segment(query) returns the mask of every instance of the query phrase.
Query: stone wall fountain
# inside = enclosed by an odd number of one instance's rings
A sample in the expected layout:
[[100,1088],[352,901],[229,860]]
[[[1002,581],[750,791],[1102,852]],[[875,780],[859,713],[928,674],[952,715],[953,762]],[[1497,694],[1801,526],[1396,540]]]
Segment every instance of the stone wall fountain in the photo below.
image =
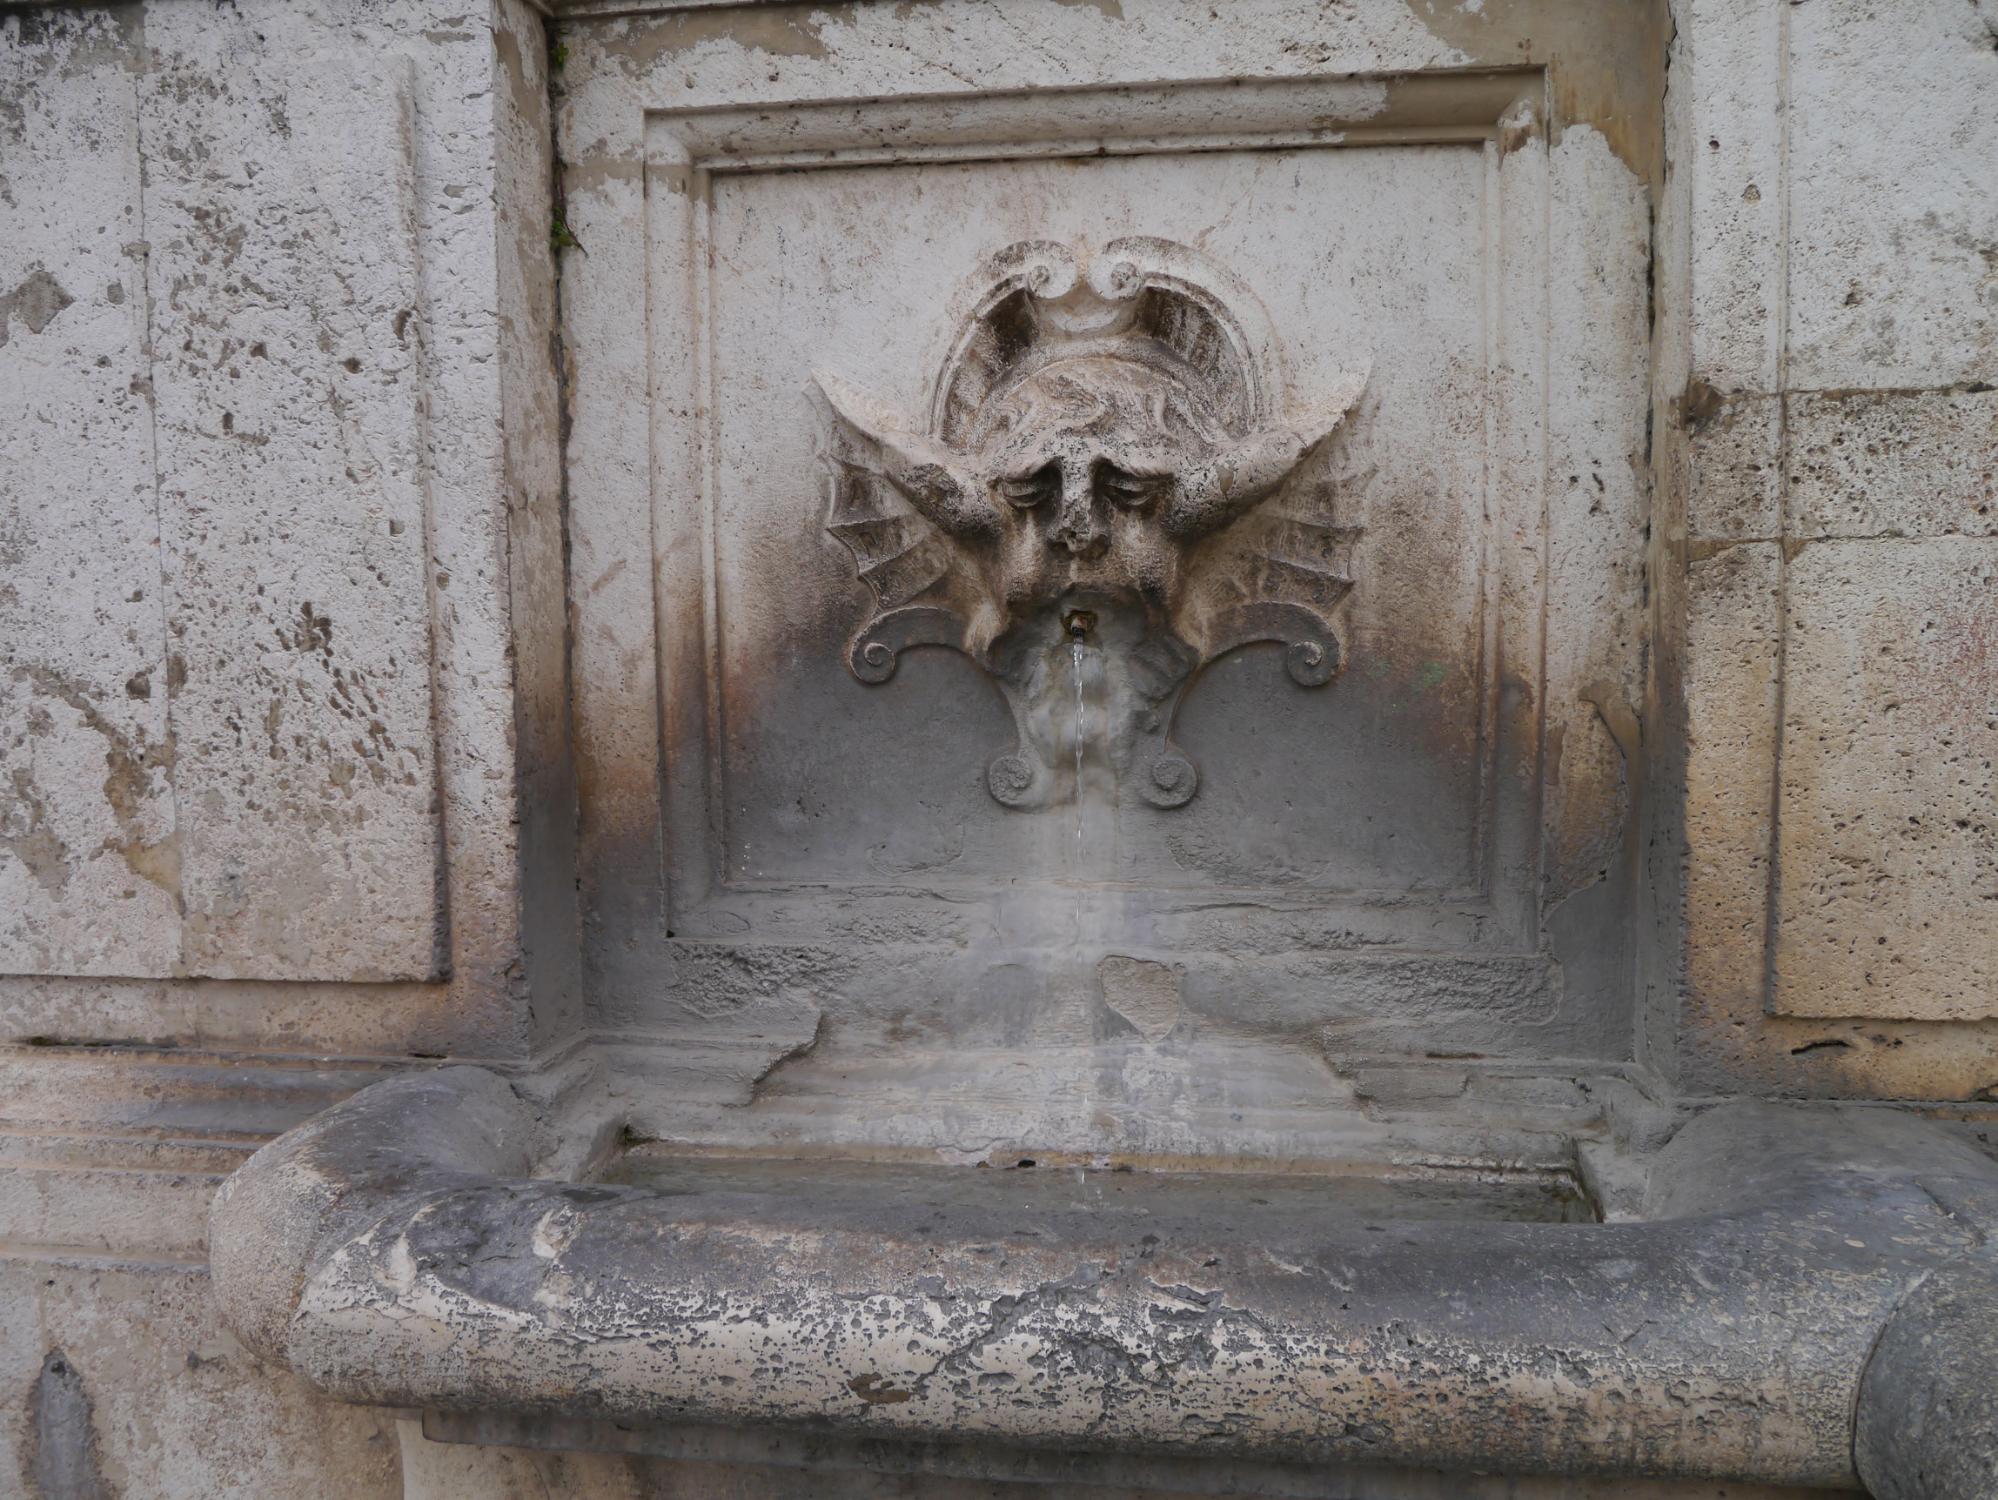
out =
[[1661,1016],[1653,774],[1675,754],[1654,638],[1652,188],[1574,79],[1636,98],[1603,19],[1553,53],[1520,44],[1444,65],[1395,47],[1400,10],[1360,5],[1370,42],[1339,67],[1255,73],[1151,41],[1139,68],[1004,63],[943,95],[874,41],[812,54],[798,17],[725,55],[813,56],[809,88],[775,70],[681,69],[692,10],[644,5],[574,18],[556,131],[577,244],[562,278],[568,677],[585,1018],[528,1066],[444,1068],[375,1085],[260,1150],[216,1199],[211,1254],[221,1304],[248,1346],[334,1399],[403,1409],[409,1494],[451,1500],[537,1475],[588,1497],[645,1492],[674,1463],[794,1467],[858,1488],[883,1473],[1227,1494],[1417,1496],[1439,1471],[1655,1480],[1660,1499],[1735,1483],[1970,1500],[1991,1473],[1998,1166],[1947,1124],[1887,1110],[1675,1094],[1650,1063]]

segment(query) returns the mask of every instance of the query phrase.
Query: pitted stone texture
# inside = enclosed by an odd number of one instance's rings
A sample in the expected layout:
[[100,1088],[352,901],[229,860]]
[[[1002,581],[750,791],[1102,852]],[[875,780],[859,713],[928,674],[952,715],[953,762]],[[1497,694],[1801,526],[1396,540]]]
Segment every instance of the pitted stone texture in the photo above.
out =
[[333,1500],[402,1500],[393,1425],[382,1413],[327,1403],[254,1356],[221,1324],[199,1263],[0,1256],[0,1481],[0,1493],[21,1500]]
[[1998,390],[1946,389],[1916,393],[1855,391],[1791,396],[1787,411],[1789,456],[1789,534],[1801,539],[1824,537],[1919,537],[1998,534]]
[[0,17],[0,137],[0,430],[0,971],[102,975],[169,972],[178,956],[180,879],[169,726],[168,639],[162,601],[136,73],[141,26],[138,13],[57,8]]
[[1960,1020],[1998,1017],[1998,588],[1998,539],[1813,543],[1791,561],[1778,831],[1779,865],[1772,1006],[1788,1015]]
[[1672,244],[1673,255],[1683,255],[1690,297],[1664,309],[1685,341],[1691,372],[1705,385],[1723,392],[1769,393],[1779,387],[1784,279],[1782,116],[1770,104],[1782,72],[1787,33],[1781,8],[1726,0],[1682,0],[1673,10],[1676,27],[1668,87],[1679,110],[1676,133],[1665,143],[1675,189],[1685,195],[1684,240]]
[[1858,1471],[1876,1500],[1959,1500],[1998,1495],[1998,1316],[1998,1258],[1988,1253],[1939,1270],[1912,1293],[1890,1321],[1869,1362],[1863,1384],[1855,1449]]
[[166,617],[183,919],[177,971],[223,978],[435,978],[442,959],[426,531],[426,340],[434,339],[417,244],[415,97],[407,63],[351,53],[282,75],[271,45],[252,29],[170,4],[149,11],[139,127],[147,143],[144,212]]
[[1766,896],[1771,856],[1770,786],[1774,771],[1777,708],[1780,701],[1781,555],[1777,542],[1732,545],[1689,565],[1686,582],[1685,695],[1688,720],[1683,803],[1688,855],[1684,876],[1687,982],[1699,998],[1728,1001],[1759,1013],[1765,979]]
[[[1961,1256],[1998,1217],[1998,1166],[1940,1128],[1891,1113],[1733,1105],[1685,1126],[1654,1167],[1644,1222],[1589,1226],[1396,1218],[1328,1188],[1314,1207],[1305,1179],[1281,1193],[1229,1196],[1225,1178],[1177,1193],[1172,1179],[1108,1178],[1115,1191],[969,1169],[706,1163],[651,1188],[524,1180],[505,1168],[508,1104],[488,1074],[460,1070],[376,1086],[265,1151],[234,1180],[217,1211],[216,1250],[258,1274],[224,1278],[223,1302],[260,1344],[281,1327],[283,1358],[317,1387],[352,1401],[627,1422],[800,1423],[837,1432],[1126,1451],[1843,1484],[1852,1482],[1852,1414],[1863,1367],[1881,1326],[1922,1275]],[[460,1105],[475,1098],[498,1115],[468,1129]],[[271,1240],[265,1220],[322,1228]],[[438,1165],[421,1165],[421,1145],[440,1137]]]
[[1795,387],[1927,387],[1991,378],[1998,361],[1998,200],[1990,191],[1985,165],[1998,156],[1998,113],[1991,104],[1998,68],[1990,6],[1958,0],[1919,0],[1886,8],[1844,3],[1775,7],[1786,29],[1788,224],[1788,379]]
[[[1900,1097],[1988,1098],[1998,1071],[1998,1030],[1991,1027],[1989,862],[1970,803],[1989,798],[1981,622],[1959,622],[1939,661],[1922,596],[1957,608],[1970,554],[1941,539],[1991,537],[1996,221],[1980,183],[1994,143],[1988,98],[1998,79],[1990,6],[1920,0],[1885,11],[1847,4],[1747,7],[1694,0],[1678,8],[1668,106],[1672,168],[1660,237],[1662,397],[1679,430],[1667,442],[1658,532],[1670,549],[1685,537],[1685,657],[1675,660],[1669,604],[1660,658],[1663,711],[1684,685],[1687,738],[1683,932],[1668,932],[1649,1034],[1690,1085]],[[1714,586],[1750,567],[1736,542],[1754,543],[1755,594]],[[1870,662],[1857,653],[1866,630],[1895,638]],[[1791,618],[1772,623],[1772,605],[1787,595]]]
[[[529,10],[334,0],[323,6],[14,7],[3,24],[0,197],[19,232],[0,237],[0,399],[10,403],[0,439],[0,965],[0,1022],[10,1038],[205,1039],[338,1052],[510,1054],[574,1023],[574,877],[561,844],[574,817],[561,682],[564,645],[543,23]],[[199,975],[261,986],[228,990],[179,982]]]
[[[122,28],[87,14],[10,20],[23,63],[78,76],[76,88],[27,87],[10,174],[40,206],[18,248],[77,285],[81,307],[51,316],[49,298],[14,309],[5,390],[22,415],[7,427],[19,527],[41,544],[6,561],[7,596],[35,617],[9,633],[7,684],[21,726],[4,771],[7,887],[22,885],[22,925],[3,935],[16,971],[359,979],[434,978],[442,958],[425,500],[428,302],[419,280],[412,81],[407,64],[341,54],[288,74],[276,61],[290,52],[245,22],[171,5],[126,14]],[[85,128],[64,130],[57,115],[84,105]]]
[[1782,402],[1775,396],[1720,392],[1698,381],[1678,399],[1678,414],[1685,427],[1688,456],[1686,533],[1694,543],[1774,538],[1782,529],[1783,488],[1782,455],[1784,441]]

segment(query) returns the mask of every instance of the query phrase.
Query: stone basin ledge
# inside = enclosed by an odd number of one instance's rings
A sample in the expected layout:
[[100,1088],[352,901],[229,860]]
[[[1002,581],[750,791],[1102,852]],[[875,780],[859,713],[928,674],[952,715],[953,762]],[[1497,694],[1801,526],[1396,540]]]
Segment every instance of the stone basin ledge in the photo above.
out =
[[1014,1208],[968,1187],[918,1216],[818,1190],[805,1163],[792,1191],[690,1191],[534,1179],[554,1131],[503,1079],[477,1068],[451,1068],[376,1084],[264,1147],[222,1187],[212,1212],[212,1272],[223,1311],[245,1342],[331,1396],[352,1402],[535,1419],[792,1427],[832,1434],[1096,1451],[1854,1486],[1894,1499],[1966,1500],[1998,1494],[1998,1165],[1938,1124],[1880,1108],[1729,1103],[1692,1117],[1653,1161],[1641,1220],[1606,1224],[1361,1221],[1336,1209],[1246,1242],[1230,1221],[1160,1215],[1156,1223]]

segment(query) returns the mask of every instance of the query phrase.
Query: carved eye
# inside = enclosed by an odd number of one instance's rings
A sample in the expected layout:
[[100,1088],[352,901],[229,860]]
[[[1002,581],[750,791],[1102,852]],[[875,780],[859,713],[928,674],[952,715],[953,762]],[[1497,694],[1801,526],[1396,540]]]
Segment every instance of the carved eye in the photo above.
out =
[[1002,498],[1009,504],[1020,509],[1036,508],[1059,497],[1061,490],[1061,473],[1058,465],[1051,463],[1029,474],[1001,479],[997,487]]
[[1098,492],[1113,504],[1127,510],[1139,510],[1151,503],[1170,481],[1170,476],[1134,474],[1107,462],[1100,462],[1095,472],[1095,481]]

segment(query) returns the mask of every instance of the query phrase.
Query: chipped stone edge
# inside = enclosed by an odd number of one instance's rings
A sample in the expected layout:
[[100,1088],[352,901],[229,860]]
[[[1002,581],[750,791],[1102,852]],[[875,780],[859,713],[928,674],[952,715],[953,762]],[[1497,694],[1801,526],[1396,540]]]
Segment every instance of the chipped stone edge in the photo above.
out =
[[541,1121],[499,1075],[471,1066],[386,1079],[323,1111],[259,1149],[219,1187],[210,1214],[210,1271],[218,1304],[237,1335],[262,1358],[286,1365],[290,1326],[309,1280],[334,1251],[403,1201],[433,1193],[447,1185],[470,1186],[531,1173],[546,1141]]
[[1860,1388],[1855,1426],[1855,1469],[1875,1500],[1961,1500],[1998,1495],[1998,1247],[1987,1242],[1980,1252],[1949,1263],[1922,1281],[1890,1317],[1868,1362]]

